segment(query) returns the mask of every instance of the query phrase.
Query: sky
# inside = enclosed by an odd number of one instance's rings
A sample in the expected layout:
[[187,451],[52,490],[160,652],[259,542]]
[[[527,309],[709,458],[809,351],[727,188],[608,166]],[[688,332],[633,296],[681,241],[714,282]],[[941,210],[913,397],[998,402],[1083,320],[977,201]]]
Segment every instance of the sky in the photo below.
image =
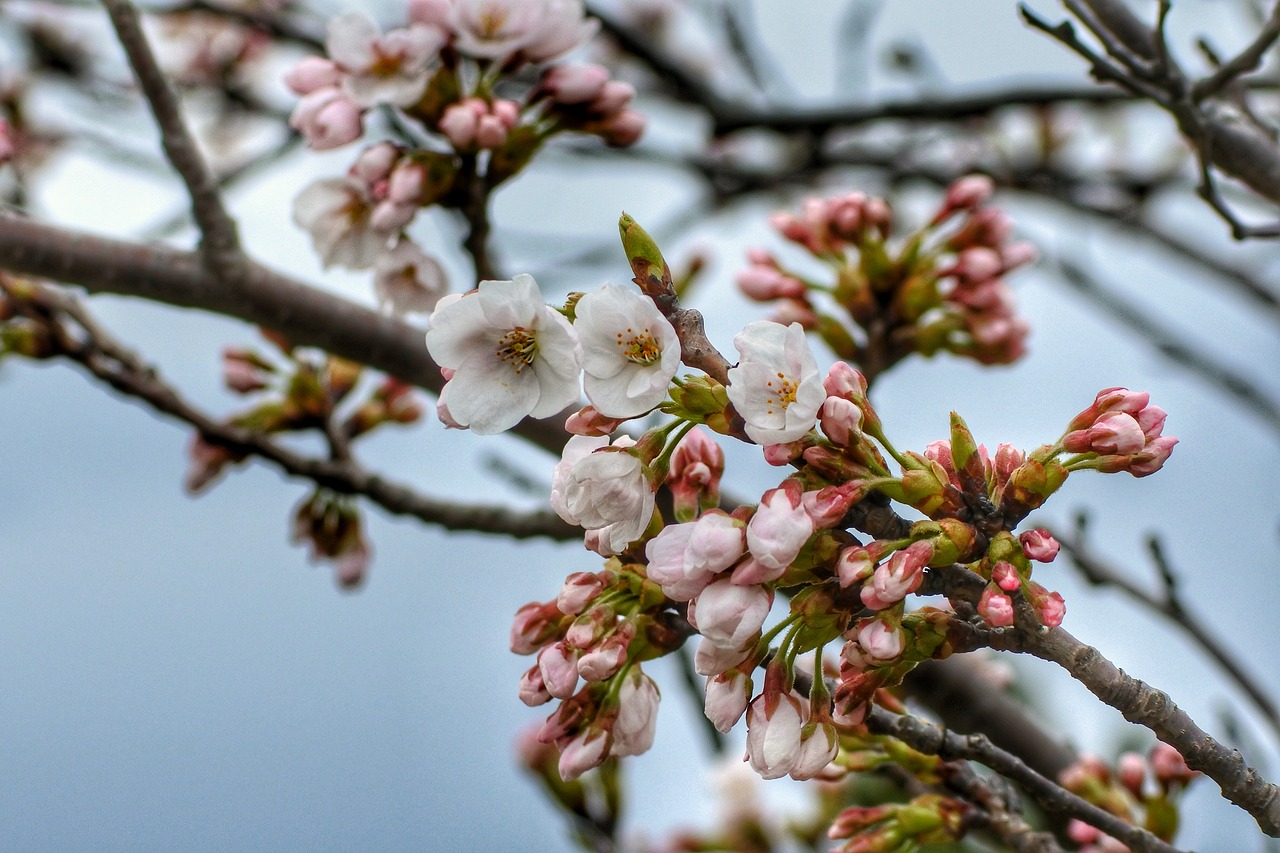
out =
[[[308,491],[259,464],[237,471],[198,500],[181,492],[187,432],[106,391],[64,365],[0,364],[0,685],[0,817],[6,850],[569,850],[564,824],[514,766],[511,741],[548,709],[526,709],[516,698],[517,679],[530,662],[506,650],[510,617],[522,603],[554,597],[564,576],[599,564],[578,546],[453,534],[368,511],[375,565],[363,590],[344,594],[286,538],[290,507]],[[1152,478],[1074,476],[1045,514],[1056,522],[1089,507],[1095,544],[1140,580],[1155,582],[1142,539],[1159,532],[1195,609],[1276,695],[1280,638],[1275,631],[1278,435],[1219,391],[1173,366],[1040,267],[1014,277],[1020,308],[1034,328],[1029,357],[1010,369],[985,370],[953,359],[905,362],[877,389],[875,403],[898,447],[918,448],[945,434],[948,411],[961,411],[980,441],[1034,446],[1050,440],[1101,388],[1118,385],[1149,390],[1181,442],[1167,468]],[[1251,376],[1280,401],[1276,327],[1215,283],[1098,226],[1048,215],[1034,199],[1001,199],[1042,251],[1092,259],[1105,283]],[[1169,691],[1205,727],[1220,734],[1229,715],[1245,735],[1241,747],[1275,778],[1278,752],[1242,699],[1192,645],[1112,593],[1088,589],[1060,562],[1036,576],[1068,601],[1067,628],[1131,673]],[[682,176],[651,169],[620,174],[547,165],[502,192],[495,215],[505,258],[537,266],[539,247],[608,244],[623,208],[644,222],[665,222],[697,198]],[[1021,73],[1070,82],[1084,79],[1077,61],[1020,26],[1009,3],[902,0],[884,7],[875,39],[925,44],[945,79],[964,86]],[[543,498],[491,473],[496,461],[544,487],[554,460],[512,439],[459,435],[427,423],[374,441],[367,463],[436,494],[538,507]],[[699,709],[659,665],[664,697],[655,749],[631,762],[628,831],[657,837],[674,826],[709,821],[716,807],[706,782],[714,768],[695,730]],[[243,324],[118,298],[95,298],[99,318],[206,406],[228,413],[240,404],[219,387],[219,350],[257,340]],[[39,200],[42,217],[105,233],[133,235],[182,203],[170,183],[72,152],[53,161]],[[288,215],[290,199],[308,180],[346,168],[352,150],[299,155],[229,197],[250,251],[351,298],[371,302],[365,277],[322,272]],[[746,244],[781,249],[764,224],[777,199],[751,201],[669,237],[669,256],[711,246],[717,255],[693,306],[705,310],[710,338],[727,351],[734,332],[760,312],[728,287]],[[1136,732],[1046,663],[1013,660],[1017,677],[1080,749],[1111,753]],[[761,26],[803,99],[826,96],[836,55],[818,37],[833,24],[816,5],[760,3]],[[1202,782],[1190,796],[1184,848],[1258,850],[1256,829]],[[1165,205],[1168,223],[1224,252],[1232,250],[1216,222],[1190,199]],[[727,482],[747,496],[774,485],[775,473],[744,449],[732,448]],[[1187,3],[1174,33],[1190,33],[1219,3]],[[545,262],[539,277],[548,292],[584,286]],[[877,72],[873,92],[901,94],[904,80]],[[620,254],[605,277],[628,279]],[[460,259],[446,257],[456,281],[466,275]],[[790,803],[784,785],[769,794]]]

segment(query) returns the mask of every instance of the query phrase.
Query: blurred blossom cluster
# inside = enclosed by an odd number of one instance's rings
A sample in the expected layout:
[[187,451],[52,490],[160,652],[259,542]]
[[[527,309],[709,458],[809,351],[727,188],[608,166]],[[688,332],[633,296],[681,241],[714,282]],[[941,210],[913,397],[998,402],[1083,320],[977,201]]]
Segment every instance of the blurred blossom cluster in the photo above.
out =
[[799,214],[777,213],[772,220],[776,230],[827,268],[828,276],[817,280],[791,269],[769,250],[749,250],[750,265],[738,275],[738,285],[749,298],[776,304],[775,318],[782,322],[797,322],[818,334],[839,358],[858,364],[872,378],[913,352],[929,356],[944,350],[988,364],[1007,364],[1023,355],[1028,325],[1016,313],[1004,275],[1034,259],[1035,251],[1029,244],[1010,241],[1012,225],[1002,210],[987,205],[993,185],[985,176],[969,176],[952,183],[931,219],[919,229],[902,235],[890,205],[883,199],[856,192],[834,197],[806,199]]
[[307,230],[324,265],[375,270],[378,299],[393,314],[430,310],[448,289],[441,265],[420,249],[406,231],[420,210],[434,205],[475,217],[490,193],[525,167],[547,140],[565,131],[592,134],[613,146],[631,146],[644,130],[644,118],[629,106],[636,92],[630,84],[612,79],[603,66],[556,63],[557,58],[577,48],[597,31],[598,22],[585,16],[582,0],[415,0],[408,4],[406,22],[385,32],[363,12],[348,12],[328,23],[324,57],[307,57],[287,72],[286,82],[300,97],[289,121],[314,150],[338,148],[363,138],[371,111],[391,113],[395,141],[379,142],[361,152],[345,176],[319,180],[303,190],[295,202],[294,219]]

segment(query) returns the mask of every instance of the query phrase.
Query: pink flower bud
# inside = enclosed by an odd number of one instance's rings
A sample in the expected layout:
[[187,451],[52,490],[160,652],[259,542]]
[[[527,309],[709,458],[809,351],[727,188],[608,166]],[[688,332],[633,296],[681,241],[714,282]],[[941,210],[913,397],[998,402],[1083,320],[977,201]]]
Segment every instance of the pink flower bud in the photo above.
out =
[[572,434],[581,436],[598,437],[611,435],[620,426],[624,419],[610,418],[600,414],[594,407],[588,405],[572,415],[566,420],[565,429]]
[[491,150],[499,148],[507,141],[508,128],[498,116],[486,114],[478,118],[475,136],[475,143],[479,148]]
[[526,655],[535,652],[558,634],[563,620],[563,615],[553,602],[544,603],[532,602],[519,608],[513,621],[510,637],[510,649],[514,654]]
[[1018,267],[1033,263],[1038,257],[1038,252],[1035,246],[1027,242],[1019,242],[1002,246],[999,251],[1003,265],[1003,272],[1008,272]]
[[863,418],[861,410],[856,404],[843,397],[828,396],[819,413],[822,431],[835,445],[842,447],[851,447],[860,437]]
[[877,561],[879,557],[878,550],[871,547],[877,544],[873,542],[866,546],[857,545],[845,548],[839,556],[836,567],[836,572],[841,587],[845,588],[869,578],[875,570]]
[[1009,593],[1022,587],[1022,580],[1015,566],[1008,562],[1000,561],[992,568],[992,579],[1001,589]]
[[852,481],[836,486],[828,486],[815,491],[805,492],[802,497],[803,506],[816,528],[823,529],[837,526],[844,518],[850,508],[862,498],[865,490],[859,482]]
[[959,253],[955,263],[950,272],[971,282],[982,282],[992,279],[1001,274],[1004,266],[1000,254],[989,247],[976,246],[965,249]]
[[552,99],[561,104],[568,105],[582,104],[596,100],[601,95],[605,85],[609,80],[609,71],[600,65],[588,64],[579,66],[559,65],[546,69],[541,80],[541,87]]
[[831,367],[824,381],[824,388],[829,396],[842,398],[855,403],[865,399],[867,388],[865,377],[855,369],[843,361],[836,361]]
[[[862,587],[859,595],[865,606],[877,610],[884,609],[902,600],[909,594],[916,591],[923,581],[923,571],[932,553],[932,546],[927,542],[917,542],[905,549],[894,552],[887,562],[876,567],[869,582]],[[927,550],[916,546],[926,546]]]
[[542,674],[540,664],[536,663],[523,674],[520,681],[518,694],[521,701],[529,707],[534,707],[544,704],[553,698],[546,688]]
[[978,605],[978,613],[993,627],[1007,627],[1013,625],[1014,619],[1014,612],[1012,600],[995,586],[988,585],[985,589]]
[[829,723],[822,723],[815,728],[808,737],[802,737],[799,753],[789,774],[794,780],[803,781],[816,777],[831,764],[838,752],[838,740],[834,726]]
[[1099,453],[1122,455],[1132,454],[1142,449],[1146,443],[1146,437],[1136,419],[1127,413],[1117,411],[1104,414],[1086,431],[1089,449]]
[[994,182],[986,175],[975,174],[963,177],[955,181],[949,186],[944,199],[944,209],[951,210],[971,209],[975,208],[990,198],[994,190]]
[[271,367],[251,351],[237,348],[226,348],[223,352],[223,379],[228,388],[241,394],[250,393],[267,387],[267,380]]
[[753,652],[755,639],[749,640],[745,647],[735,647],[718,644],[706,637],[703,637],[695,654],[695,670],[698,674],[709,677],[721,674],[745,662]]
[[1060,548],[1060,544],[1046,529],[1038,528],[1020,534],[1019,541],[1025,554],[1029,559],[1045,563],[1052,562],[1056,557]]
[[567,577],[556,601],[557,607],[563,614],[576,616],[581,613],[586,606],[599,595],[603,586],[602,582],[598,576],[592,573],[584,572],[574,572]]
[[1138,800],[1142,800],[1142,790],[1146,773],[1146,762],[1140,754],[1132,752],[1126,752],[1121,755],[1117,763],[1117,776],[1122,785]]
[[802,299],[806,294],[806,290],[802,282],[773,266],[753,265],[737,274],[736,283],[747,297],[759,301],[768,301],[780,298]]
[[1136,419],[1144,434],[1148,440],[1160,437],[1167,415],[1164,410],[1156,406],[1146,406],[1137,414]]
[[730,731],[746,711],[752,688],[752,681],[747,674],[735,669],[707,679],[705,694],[704,711],[706,716],[720,732],[726,733]]
[[1158,783],[1166,789],[1176,786],[1184,786],[1200,773],[1190,769],[1181,753],[1175,748],[1162,742],[1157,742],[1150,753],[1149,760],[1155,777]]
[[628,147],[636,143],[643,134],[647,121],[644,115],[634,110],[627,109],[609,117],[601,126],[599,132],[601,137],[607,145],[617,148]]
[[626,675],[618,695],[618,713],[612,728],[613,741],[609,751],[612,756],[619,757],[641,754],[649,749],[653,742],[656,726],[656,716],[660,698],[656,683],[634,666]]
[[635,632],[633,622],[623,622],[617,631],[610,635],[601,643],[582,654],[577,663],[578,674],[585,680],[591,682],[603,681],[616,673],[627,659],[627,650]]
[[566,699],[573,695],[576,689],[579,676],[577,668],[578,652],[576,648],[571,648],[564,640],[544,648],[538,655],[538,666],[547,692],[555,698]]
[[477,132],[479,117],[471,105],[466,101],[452,104],[445,109],[437,125],[437,129],[448,139],[455,149],[462,150],[469,148],[475,140]]
[[[902,630],[885,619],[864,619],[857,633],[856,642],[863,659],[873,665],[879,665],[893,662],[901,656],[904,650],[904,639]],[[857,665],[854,660],[849,661]]]
[[558,771],[562,780],[569,781],[576,779],[584,773],[600,765],[608,756],[609,738],[603,730],[587,728],[571,738],[561,749],[561,754],[558,764]]
[[758,585],[747,586],[736,584],[729,578],[721,577],[706,587],[688,607],[688,620],[704,637],[721,646],[741,647],[753,636],[759,632],[772,606],[773,594],[771,589]]
[[308,146],[315,150],[326,150],[336,148],[354,141],[363,134],[362,120],[363,110],[335,87],[325,87],[307,94],[298,102],[288,122],[306,138]]
[[311,56],[301,60],[287,72],[284,79],[287,86],[299,95],[307,95],[326,87],[337,87],[341,79],[341,74],[335,63],[327,59]]
[[801,487],[797,482],[789,480],[781,486],[765,493],[756,512],[747,526],[746,536],[748,549],[754,558],[768,568],[783,572],[797,556],[814,531],[814,523],[801,505]]
[[1126,470],[1135,477],[1145,477],[1158,471],[1171,454],[1173,447],[1178,443],[1178,439],[1170,436],[1161,436],[1150,441],[1143,450],[1133,455]]
[[779,778],[791,772],[800,756],[803,719],[799,701],[792,695],[763,693],[750,702],[747,714],[747,755],[752,768],[764,779]]
[[590,103],[589,108],[594,113],[609,115],[620,112],[626,108],[634,98],[636,91],[631,84],[620,81],[608,81],[602,87],[600,94]]

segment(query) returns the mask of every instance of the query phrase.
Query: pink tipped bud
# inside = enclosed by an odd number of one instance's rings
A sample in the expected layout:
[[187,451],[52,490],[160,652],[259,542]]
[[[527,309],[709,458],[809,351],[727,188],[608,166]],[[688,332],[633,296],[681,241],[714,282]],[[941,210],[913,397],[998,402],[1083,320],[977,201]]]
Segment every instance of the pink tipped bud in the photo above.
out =
[[1022,586],[1022,580],[1015,566],[1008,562],[1000,561],[992,568],[992,579],[1004,592],[1011,592],[1018,589]]
[[589,64],[576,66],[559,65],[549,68],[544,72],[541,82],[541,87],[552,99],[561,104],[572,105],[587,103],[596,100],[602,93],[605,85],[609,80],[609,71],[600,65]]
[[1190,769],[1181,753],[1176,748],[1159,741],[1152,749],[1149,759],[1154,775],[1158,783],[1166,789],[1176,786],[1183,786],[1190,782],[1195,776],[1199,775],[1197,771]]
[[599,133],[607,145],[617,148],[628,147],[638,142],[644,131],[647,123],[646,116],[634,110],[627,109],[610,116],[600,128]]
[[822,431],[835,445],[842,447],[849,447],[855,444],[861,435],[863,417],[861,409],[853,402],[843,397],[829,396],[824,403],[819,414]]
[[308,146],[315,150],[326,150],[336,148],[354,141],[363,134],[362,120],[363,109],[335,87],[324,87],[305,95],[296,106],[288,122],[306,138]]
[[1178,443],[1178,439],[1170,436],[1161,436],[1150,441],[1143,450],[1133,455],[1126,470],[1135,477],[1145,477],[1158,471],[1171,454],[1173,447]]
[[865,378],[861,373],[843,361],[836,361],[831,367],[824,381],[824,388],[829,396],[839,397],[855,403],[866,398],[867,385]]
[[1038,528],[1020,534],[1019,541],[1025,554],[1029,559],[1045,563],[1052,562],[1056,557],[1060,548],[1060,544],[1046,529]]
[[530,654],[542,647],[559,633],[563,617],[554,602],[543,603],[531,602],[519,608],[513,621],[510,637],[510,648],[513,653],[523,655]]
[[1047,627],[1059,627],[1065,615],[1065,602],[1059,593],[1049,591],[1034,582],[1027,582],[1025,593],[1036,613],[1038,620]]
[[707,717],[720,732],[726,733],[730,731],[746,711],[752,688],[752,682],[748,675],[740,671],[732,670],[707,679],[705,693],[704,712]]
[[589,109],[594,113],[602,114],[607,116],[622,112],[631,102],[635,96],[636,90],[631,84],[620,81],[608,81],[603,85],[599,94],[589,105]]
[[797,279],[784,273],[776,267],[763,265],[753,265],[737,274],[736,281],[739,287],[747,297],[759,301],[768,301],[780,298],[801,299],[807,294],[803,283]]
[[535,707],[550,701],[553,697],[547,690],[541,671],[540,665],[535,663],[521,678],[518,693],[519,699],[528,706]]
[[1146,762],[1142,756],[1133,752],[1127,752],[1121,755],[1117,763],[1117,776],[1122,785],[1138,800],[1142,801],[1142,788],[1145,780],[1146,770]]
[[455,148],[461,150],[470,148],[476,138],[479,121],[479,117],[472,106],[466,101],[450,105],[444,111],[438,123],[437,128],[449,141]]
[[802,505],[816,528],[823,529],[839,525],[853,505],[862,498],[865,490],[859,482],[854,481],[835,486],[828,486],[818,490],[805,492],[802,497]]
[[326,87],[338,87],[341,77],[341,73],[332,61],[318,57],[306,57],[287,72],[284,79],[287,86],[299,95],[307,95]]
[[566,420],[565,429],[572,434],[581,436],[598,437],[611,435],[623,423],[625,419],[610,418],[603,415],[592,406],[588,405],[572,415]]
[[944,199],[944,209],[951,211],[975,208],[989,199],[994,191],[994,182],[986,175],[975,174],[963,177],[955,181],[949,186]]
[[988,585],[984,590],[977,609],[979,614],[993,627],[1007,627],[1014,624],[1014,613],[1012,600],[997,587]]
[[566,642],[560,641],[543,649],[538,658],[538,664],[547,692],[555,698],[568,699],[576,690],[579,677],[577,668],[578,658],[578,650],[569,646]]
[[602,590],[603,584],[600,578],[595,574],[586,572],[575,572],[567,577],[556,601],[557,608],[565,615],[575,616],[581,613],[591,601],[595,599]]

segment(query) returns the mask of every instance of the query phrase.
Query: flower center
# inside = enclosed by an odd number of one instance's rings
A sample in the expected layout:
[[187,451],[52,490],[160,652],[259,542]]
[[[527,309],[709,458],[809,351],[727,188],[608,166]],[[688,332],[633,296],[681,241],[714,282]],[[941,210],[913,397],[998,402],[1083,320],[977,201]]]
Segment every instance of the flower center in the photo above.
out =
[[620,331],[616,334],[617,344],[622,351],[625,358],[630,362],[647,365],[656,362],[660,355],[660,348],[649,329],[645,328],[638,333],[631,328],[627,328],[625,333]]
[[775,380],[771,379],[766,384],[772,395],[766,400],[767,414],[773,414],[776,406],[785,412],[788,406],[796,401],[797,384],[792,381],[781,372],[777,372]]
[[532,363],[537,353],[537,340],[534,331],[523,327],[517,327],[504,334],[500,340],[496,353],[500,360],[510,365],[518,375],[526,366]]
[[500,38],[508,18],[508,10],[498,6],[486,8],[480,15],[477,28],[478,34],[483,38],[492,40]]

